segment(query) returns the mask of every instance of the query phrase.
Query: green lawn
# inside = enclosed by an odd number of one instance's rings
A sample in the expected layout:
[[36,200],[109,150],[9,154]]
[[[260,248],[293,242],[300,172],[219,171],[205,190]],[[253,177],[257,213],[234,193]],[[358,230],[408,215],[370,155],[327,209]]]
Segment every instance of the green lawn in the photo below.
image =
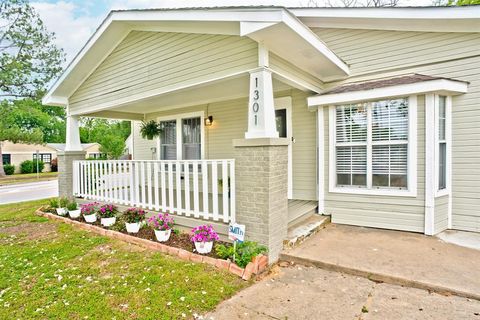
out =
[[0,206],[0,319],[171,319],[192,318],[195,313],[201,314],[212,309],[220,302],[244,287],[246,283],[232,275],[218,270],[208,265],[190,263],[158,253],[154,253],[122,242],[76,230],[72,226],[51,221],[34,215],[34,210],[47,201],[43,200],[10,205]]
[[23,174],[18,174],[10,175],[3,177],[0,178],[0,186],[5,185],[23,183],[31,182],[42,181],[54,180],[58,178],[58,172],[42,172],[41,174],[40,172],[38,179],[37,178],[37,174],[35,173]]

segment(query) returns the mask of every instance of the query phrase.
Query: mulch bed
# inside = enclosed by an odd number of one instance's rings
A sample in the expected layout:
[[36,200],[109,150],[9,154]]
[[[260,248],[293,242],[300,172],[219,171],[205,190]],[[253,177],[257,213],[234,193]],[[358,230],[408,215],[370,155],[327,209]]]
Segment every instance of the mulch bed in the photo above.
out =
[[[102,226],[100,222],[100,218],[98,218],[96,222],[92,223],[86,223],[82,217],[76,219],[72,219],[68,214],[62,217],[83,223],[97,226],[107,230],[114,230],[126,234],[140,238],[157,242],[155,235],[154,230],[147,226],[143,226],[138,233],[127,233],[126,230],[120,230],[110,227],[106,227]],[[195,247],[193,243],[190,239],[190,235],[188,233],[180,232],[176,233],[172,231],[171,235],[168,241],[161,243],[169,246],[178,248],[183,249],[189,252],[196,252]],[[216,258],[221,258],[216,254],[215,249],[215,245],[222,244],[227,246],[231,246],[231,244],[223,241],[215,241],[214,247],[210,253],[201,255]],[[46,208],[42,208],[43,211],[55,214],[57,213],[53,210],[51,210]],[[124,222],[117,220],[116,224],[122,223]]]

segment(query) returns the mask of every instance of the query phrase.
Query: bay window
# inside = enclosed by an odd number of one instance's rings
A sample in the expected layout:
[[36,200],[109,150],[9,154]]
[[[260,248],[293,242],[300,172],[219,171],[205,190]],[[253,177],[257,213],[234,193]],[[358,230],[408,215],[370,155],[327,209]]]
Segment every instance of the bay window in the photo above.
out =
[[393,99],[336,106],[331,108],[331,124],[334,128],[331,140],[331,147],[334,152],[333,160],[334,164],[331,168],[331,187],[337,191],[345,191],[373,193],[380,191],[392,192],[399,191],[408,191],[410,184],[409,163],[409,156],[415,144],[410,141],[414,136],[411,128],[416,116],[409,106],[409,100],[414,98],[398,98]]

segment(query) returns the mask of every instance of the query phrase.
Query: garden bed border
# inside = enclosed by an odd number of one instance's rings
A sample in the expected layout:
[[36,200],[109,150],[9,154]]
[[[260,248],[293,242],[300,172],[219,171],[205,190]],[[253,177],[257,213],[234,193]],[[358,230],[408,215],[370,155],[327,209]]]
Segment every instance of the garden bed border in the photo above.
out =
[[141,238],[131,235],[112,230],[107,229],[87,223],[74,220],[51,213],[42,211],[40,207],[34,213],[38,215],[53,220],[61,221],[68,224],[76,226],[83,230],[89,231],[100,235],[109,237],[140,246],[151,250],[160,252],[180,258],[180,259],[197,263],[206,263],[216,267],[227,271],[240,277],[244,280],[250,280],[253,275],[257,275],[265,271],[268,265],[268,257],[264,255],[259,255],[255,257],[250,261],[244,269],[240,267],[230,261],[206,256],[187,251],[183,249],[170,246],[157,242]]

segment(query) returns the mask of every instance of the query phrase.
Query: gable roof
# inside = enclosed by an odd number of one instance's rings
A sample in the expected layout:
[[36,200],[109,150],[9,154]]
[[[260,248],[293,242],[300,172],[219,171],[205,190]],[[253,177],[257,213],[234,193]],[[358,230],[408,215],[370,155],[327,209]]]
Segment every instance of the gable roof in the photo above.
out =
[[157,9],[114,11],[111,12],[47,93],[43,99],[44,104],[63,106],[68,105],[68,99],[83,82],[100,64],[126,36],[131,30],[147,31],[170,32],[201,33],[246,36],[264,45],[275,54],[293,63],[298,67],[320,79],[342,79],[349,75],[349,67],[320,40],[316,34],[286,9],[282,7],[219,7],[217,8],[171,9]]

